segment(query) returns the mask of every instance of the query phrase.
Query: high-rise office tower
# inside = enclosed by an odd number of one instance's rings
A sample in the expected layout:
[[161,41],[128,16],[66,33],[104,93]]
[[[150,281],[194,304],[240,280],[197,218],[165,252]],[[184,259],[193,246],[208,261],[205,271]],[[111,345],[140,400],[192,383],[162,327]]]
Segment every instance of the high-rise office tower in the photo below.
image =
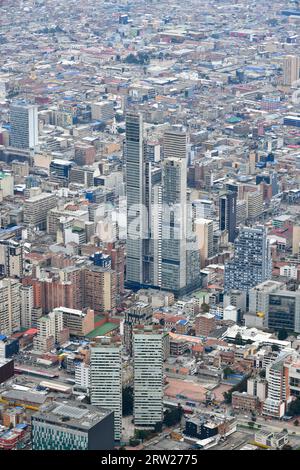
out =
[[162,214],[161,245],[161,283],[160,287],[167,290],[171,290],[181,294],[199,285],[199,278],[200,264],[199,253],[195,234],[192,230],[192,206],[187,201],[187,134],[181,130],[173,128],[165,132],[164,139],[164,156],[162,178],[162,198],[163,210]]
[[101,406],[102,408],[110,410],[114,412],[114,430],[115,440],[118,441],[121,439],[122,431],[122,368],[121,347],[121,343],[112,343],[110,338],[103,338],[100,344],[91,348],[90,379],[91,404]]
[[267,240],[267,236],[266,229],[262,226],[258,226],[254,228],[246,227],[242,228],[235,242],[234,258],[226,263],[225,262],[224,283],[225,291],[235,289],[248,292],[251,288],[264,281],[271,278],[271,273],[272,265],[269,242]]
[[143,120],[141,115],[129,113],[126,117],[126,182],[127,204],[127,243],[126,280],[128,285],[138,285],[144,283],[144,262],[145,242],[147,227],[147,215],[144,210],[146,200],[145,196],[146,174],[146,168],[144,152],[143,133]]
[[0,280],[0,333],[6,335],[10,335],[14,332],[20,330],[21,313],[20,290],[21,285],[18,280],[7,278],[3,278],[5,279]]
[[236,223],[238,227],[241,223],[242,224],[244,225],[247,218],[247,201],[245,200],[239,200],[237,201],[236,214]]
[[196,284],[199,279],[199,259],[197,250],[187,249],[188,243],[196,240],[192,230],[192,211],[187,209],[187,169],[186,148],[187,138],[186,133],[176,129],[172,129],[166,132],[164,138],[164,159],[161,169],[152,166],[151,162],[146,161],[142,117],[136,114],[128,114],[126,120],[126,174],[127,196],[127,245],[126,282],[128,287],[135,288],[149,286],[161,288],[175,292],[182,293]]
[[38,107],[35,105],[31,105],[24,103],[18,103],[11,105],[10,111],[11,115],[10,122],[11,120],[11,129],[10,146],[21,149],[35,149],[38,144]]
[[267,322],[267,326],[269,329],[277,331],[281,329],[291,332],[300,333],[300,291],[295,292],[286,290],[281,290],[279,291],[270,293],[268,301]]
[[186,133],[179,128],[177,130],[175,127],[165,132],[164,137],[164,158],[181,158],[186,159],[187,155],[187,138]]
[[116,307],[116,272],[109,267],[95,266],[90,266],[89,268],[84,270],[84,298],[85,306],[93,309],[96,313],[109,312],[113,312]]
[[162,240],[162,288],[169,289],[180,290],[186,286],[186,252],[187,230],[187,212],[186,189],[186,177],[187,171],[186,162],[186,158],[166,157],[163,162],[163,182],[162,186],[163,196]]
[[209,258],[213,256],[213,222],[214,221],[200,218],[196,218],[194,221],[195,231],[197,236],[199,249],[200,251],[201,268],[205,267],[206,263]]
[[114,115],[114,105],[113,101],[105,100],[101,102],[96,102],[91,104],[91,114],[92,120],[102,121],[105,122],[110,121],[113,119]]
[[247,215],[249,220],[254,220],[260,216],[262,215],[264,209],[263,202],[263,194],[258,191],[254,191],[256,192],[250,192],[246,193],[247,211]]
[[208,199],[195,199],[197,200],[193,200],[192,204],[193,210],[193,216],[194,218],[207,219],[213,219],[214,213],[214,202]]
[[32,327],[32,311],[34,307],[34,293],[33,286],[29,285],[22,285],[20,290],[21,300],[21,327],[27,329]]
[[71,161],[59,159],[53,159],[50,164],[49,169],[49,171],[50,181],[54,182],[59,183],[60,186],[67,187],[70,181],[70,176],[73,165]]
[[299,79],[300,69],[300,57],[298,56],[289,55],[283,59],[283,85],[290,86]]
[[47,224],[47,216],[49,211],[56,206],[57,200],[55,195],[50,193],[42,193],[32,197],[25,200],[24,205],[24,224],[28,226],[39,228],[41,230],[46,230]]
[[13,240],[0,240],[0,276],[13,277],[21,277],[23,273],[23,267],[24,263],[23,254],[23,245]]
[[127,351],[132,356],[133,345],[132,343],[133,337],[132,333],[135,326],[138,325],[148,325],[152,323],[152,317],[153,313],[151,305],[147,303],[143,302],[137,302],[125,311],[124,332],[124,344]]
[[292,244],[292,251],[293,255],[295,255],[299,256],[300,254],[300,221],[296,221],[293,225]]
[[150,259],[152,260],[152,264],[153,286],[162,286],[162,224],[163,216],[162,193],[162,184],[157,184],[152,187],[151,204],[152,202],[150,218],[151,228],[150,253]]
[[236,211],[237,197],[236,193],[232,191],[229,191],[219,197],[219,227],[221,231],[226,230],[228,231],[228,241],[232,243],[235,239],[237,234],[236,233]]
[[164,355],[163,348],[163,330],[158,327],[147,326],[134,329],[133,334],[134,379],[134,423],[135,427],[151,428],[153,429],[157,423],[161,422],[163,418],[163,359]]

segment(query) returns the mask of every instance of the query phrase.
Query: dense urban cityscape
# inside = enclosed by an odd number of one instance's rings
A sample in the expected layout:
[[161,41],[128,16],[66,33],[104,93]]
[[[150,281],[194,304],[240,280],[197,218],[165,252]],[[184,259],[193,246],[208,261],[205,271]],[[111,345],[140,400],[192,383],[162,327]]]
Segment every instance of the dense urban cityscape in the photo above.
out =
[[0,450],[69,450],[179,452],[209,450],[300,450],[300,1],[159,0],[0,0]]

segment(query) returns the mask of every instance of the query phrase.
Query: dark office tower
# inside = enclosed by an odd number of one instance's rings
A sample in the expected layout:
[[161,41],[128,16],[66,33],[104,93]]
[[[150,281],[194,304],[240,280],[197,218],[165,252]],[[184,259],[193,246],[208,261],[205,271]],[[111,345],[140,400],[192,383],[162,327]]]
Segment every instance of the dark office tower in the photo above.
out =
[[268,243],[266,229],[262,226],[258,226],[254,228],[243,227],[234,243],[235,250],[233,259],[225,263],[224,282],[224,287],[226,292],[232,289],[248,292],[253,287],[271,278],[272,263],[271,258],[269,242]]
[[236,192],[229,191],[219,197],[219,227],[221,231],[226,230],[228,231],[228,241],[232,243],[235,239],[237,234],[236,231],[236,210],[237,196]]
[[279,291],[270,293],[268,297],[268,303],[266,319],[267,323],[269,329],[277,331],[281,329],[298,333],[300,332],[300,292],[294,292],[286,290],[279,290]]
[[132,333],[135,326],[139,325],[150,325],[152,322],[152,314],[153,314],[151,305],[147,303],[141,302],[137,302],[134,304],[123,313],[125,313],[124,322],[124,345],[127,353],[129,353],[132,357],[133,343],[132,344],[133,337]]
[[148,216],[145,210],[146,202],[146,183],[149,179],[146,180],[146,165],[144,152],[143,135],[143,122],[141,114],[128,113],[126,117],[126,182],[127,204],[127,247],[126,270],[126,282],[128,286],[134,288],[144,283],[144,258],[146,247],[146,238],[148,238]]
[[50,181],[59,183],[59,185],[67,188],[70,180],[70,173],[73,165],[72,162],[65,160],[57,159],[53,159],[55,160],[52,160],[49,167],[50,173]]

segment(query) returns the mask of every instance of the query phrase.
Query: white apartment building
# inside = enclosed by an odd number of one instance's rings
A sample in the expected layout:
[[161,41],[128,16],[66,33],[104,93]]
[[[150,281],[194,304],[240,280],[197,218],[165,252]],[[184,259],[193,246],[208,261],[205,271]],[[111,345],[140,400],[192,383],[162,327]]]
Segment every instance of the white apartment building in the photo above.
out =
[[298,270],[296,266],[294,265],[287,265],[280,267],[280,276],[288,277],[288,278],[297,280],[298,274]]
[[86,390],[90,390],[90,374],[91,376],[90,370],[91,370],[90,366],[83,361],[79,361],[75,363],[75,385]]
[[5,279],[0,280],[0,333],[9,336],[14,332],[20,330],[21,314],[20,289],[20,281],[8,278],[3,278]]
[[289,377],[289,369],[285,362],[288,357],[280,355],[277,359],[266,368],[266,379],[268,384],[268,388],[267,397],[264,403],[263,408],[263,414],[280,418],[285,414],[286,410],[287,404],[290,400]]
[[28,286],[24,285],[25,286],[22,285],[20,290],[21,300],[21,327],[26,329],[31,328],[32,324],[32,311],[34,307],[33,288],[33,286],[29,285]]
[[38,333],[33,342],[34,350],[43,352],[47,352],[54,347],[55,343],[59,341],[59,336],[64,328],[63,323],[63,314],[60,310],[51,311],[47,316],[43,316],[37,320],[37,325]]
[[213,219],[214,217],[214,202],[208,199],[196,199],[192,201],[193,216],[196,220],[196,218],[205,219]]
[[91,404],[100,406],[105,409],[108,409],[114,412],[114,428],[115,440],[120,441],[122,434],[122,363],[121,352],[122,348],[120,343],[111,343],[109,338],[103,338],[101,344],[91,348],[90,377],[90,390]]
[[134,370],[134,423],[136,427],[151,428],[153,429],[157,423],[162,421],[163,416],[163,330],[155,329],[151,326],[147,327],[134,329],[133,334],[133,348]]

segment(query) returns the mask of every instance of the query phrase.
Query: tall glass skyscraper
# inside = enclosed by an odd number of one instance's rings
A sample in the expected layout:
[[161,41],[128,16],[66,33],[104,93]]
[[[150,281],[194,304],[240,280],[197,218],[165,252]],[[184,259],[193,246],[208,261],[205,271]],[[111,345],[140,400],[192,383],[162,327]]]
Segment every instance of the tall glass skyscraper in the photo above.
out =
[[195,246],[191,249],[190,243],[196,240],[196,236],[192,231],[192,208],[187,205],[187,134],[181,130],[171,129],[164,134],[164,158],[161,169],[146,160],[145,144],[143,138],[143,123],[141,115],[129,113],[126,119],[126,178],[127,200],[127,253],[126,276],[128,288],[156,287],[182,294],[200,284],[200,265],[199,252]]
[[233,243],[237,235],[236,230],[236,209],[237,197],[236,193],[232,191],[229,191],[224,194],[220,196],[219,203],[219,227],[221,231],[226,230],[228,231],[228,241]]
[[146,165],[144,152],[143,133],[143,120],[141,115],[128,113],[126,117],[126,183],[127,205],[127,252],[126,275],[126,280],[129,285],[136,285],[144,283],[144,268],[143,264],[145,247],[145,242],[147,226],[147,215],[144,209],[146,206]]

